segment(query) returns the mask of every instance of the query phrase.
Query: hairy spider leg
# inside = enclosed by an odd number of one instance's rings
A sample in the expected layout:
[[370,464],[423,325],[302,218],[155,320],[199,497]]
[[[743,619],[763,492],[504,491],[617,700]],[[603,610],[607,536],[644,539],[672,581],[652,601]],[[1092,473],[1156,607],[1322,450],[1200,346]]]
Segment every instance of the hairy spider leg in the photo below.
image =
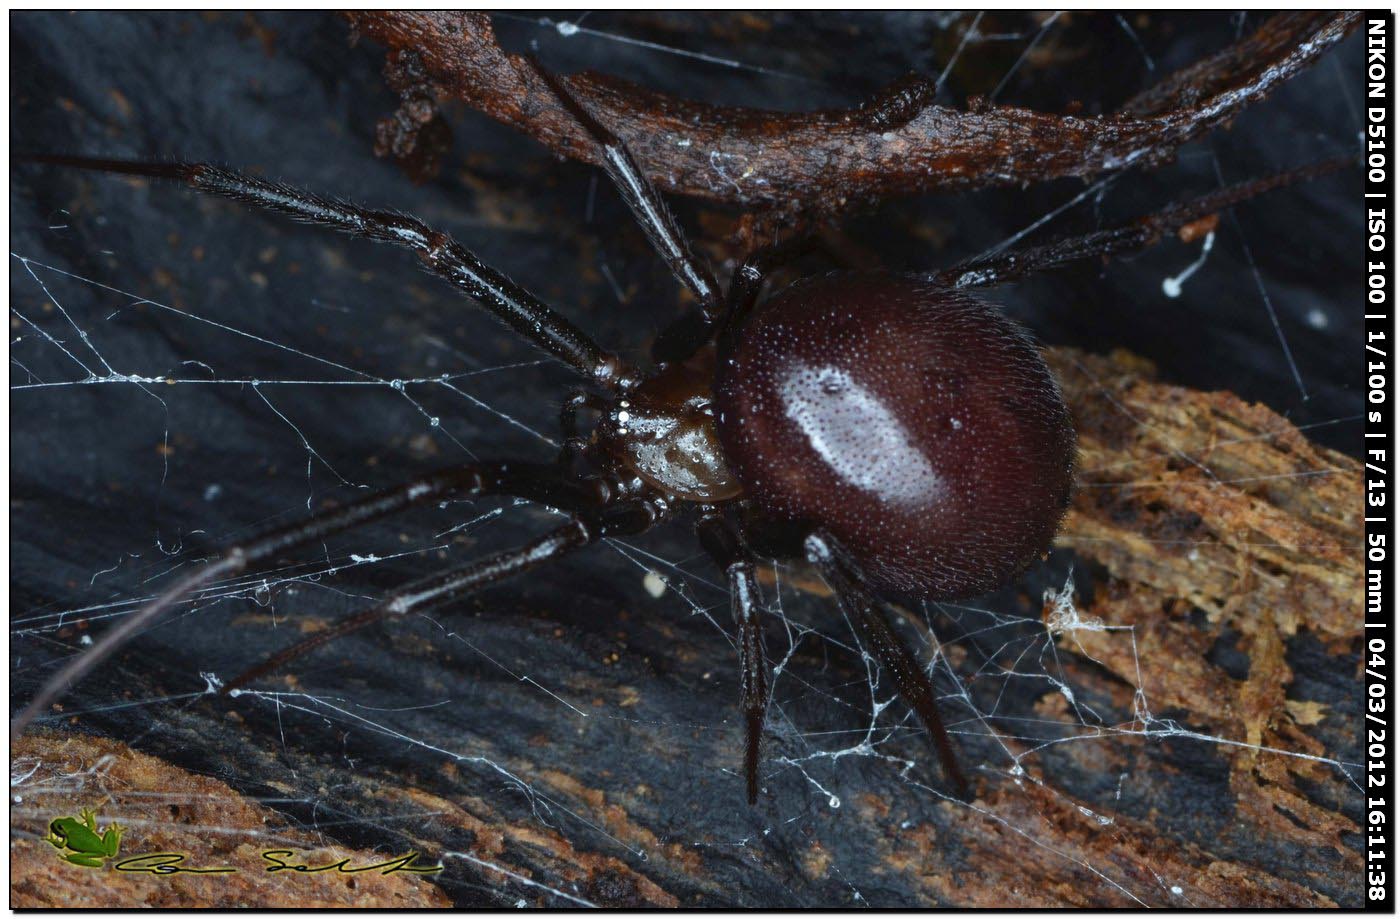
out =
[[1079,236],[1065,237],[1043,244],[1011,252],[973,258],[933,276],[936,281],[958,289],[992,285],[1094,256],[1107,257],[1150,246],[1167,234],[1195,221],[1270,191],[1323,176],[1357,163],[1355,155],[1344,155],[1320,161],[1257,179],[1228,186],[1187,201],[1170,204],[1158,211],[1116,227]]
[[818,531],[807,536],[803,543],[808,561],[815,566],[835,593],[842,608],[880,664],[892,677],[897,689],[927,728],[939,755],[945,775],[961,800],[971,800],[968,784],[958,765],[954,749],[942,722],[929,679],[903,641],[890,625],[886,604],[875,596],[864,584],[858,568],[829,534]]
[[558,459],[561,466],[568,467],[573,461],[586,453],[588,440],[582,436],[578,424],[578,413],[581,409],[586,408],[602,411],[607,409],[609,402],[596,394],[580,388],[571,393],[561,407],[559,424],[563,439]]
[[286,648],[239,675],[221,689],[221,693],[228,694],[263,676],[273,672],[331,642],[387,618],[398,618],[440,607],[485,587],[592,544],[602,538],[634,534],[650,528],[659,518],[659,513],[651,503],[634,501],[602,513],[576,516],[571,522],[523,546],[487,556],[443,573],[419,579],[393,591],[379,603],[365,611],[347,616],[300,642]]
[[739,329],[756,304],[765,282],[773,271],[809,254],[820,253],[837,268],[848,268],[848,263],[819,234],[806,234],[759,248],[749,253],[731,278],[724,305],[715,318],[701,312],[690,312],[662,331],[653,344],[652,353],[655,360],[668,363],[684,361],[711,340],[722,340],[726,335]]
[[208,164],[177,162],[166,163],[51,155],[18,156],[15,160],[180,181],[200,191],[289,216],[300,222],[331,228],[352,236],[403,246],[416,252],[430,271],[453,284],[523,337],[594,382],[612,390],[629,390],[641,381],[638,373],[617,354],[605,351],[569,321],[507,277],[479,260],[475,255],[443,233],[435,231],[411,216],[389,211],[368,209]]
[[768,275],[776,269],[825,246],[817,236],[808,235],[756,250],[748,254],[732,278],[724,312],[718,321],[715,332],[716,338],[721,338],[730,332],[737,331],[755,306]]
[[602,504],[602,499],[589,488],[561,476],[556,467],[535,464],[499,463],[470,465],[439,471],[276,529],[225,550],[217,560],[181,578],[155,598],[107,632],[89,648],[77,655],[43,684],[30,702],[11,722],[11,736],[18,736],[32,721],[138,633],[156,622],[173,606],[202,587],[224,577],[235,575],[280,553],[356,527],[407,508],[446,498],[473,498],[494,494],[504,494],[574,511]]
[[755,562],[751,559],[744,559],[731,564],[727,570],[731,599],[731,611],[740,627],[741,687],[741,707],[745,715],[746,727],[745,768],[747,798],[750,805],[756,804],[758,793],[758,770],[761,748],[761,739],[769,697],[767,677],[769,670],[765,652],[759,615],[759,594],[755,574]]
[[697,259],[667,206],[635,161],[623,141],[588,112],[561,79],[547,70],[531,55],[525,59],[561,103],[598,144],[602,152],[602,167],[615,184],[621,196],[645,231],[653,246],[675,275],[696,297],[705,316],[712,322],[719,316],[723,306],[718,284],[708,267]]
[[767,661],[759,616],[760,597],[755,575],[755,559],[740,543],[732,527],[716,514],[708,514],[697,523],[697,533],[706,551],[728,577],[732,614],[739,627],[739,643],[741,674],[741,704],[746,724],[745,771],[747,799],[751,807],[757,803],[759,785],[758,778],[761,738],[769,698]]

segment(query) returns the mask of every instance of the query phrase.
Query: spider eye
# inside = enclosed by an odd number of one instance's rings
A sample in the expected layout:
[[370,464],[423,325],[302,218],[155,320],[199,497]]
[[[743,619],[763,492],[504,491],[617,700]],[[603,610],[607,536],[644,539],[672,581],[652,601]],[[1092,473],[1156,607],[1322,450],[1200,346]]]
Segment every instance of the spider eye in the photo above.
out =
[[802,531],[823,527],[845,545],[880,590],[932,599],[974,595],[1000,586],[1047,550],[1068,504],[1073,481],[1074,431],[1058,387],[1030,337],[991,306],[917,278],[840,274],[794,285],[765,304],[729,345],[718,373],[719,434],[729,463],[746,491],[769,518]]

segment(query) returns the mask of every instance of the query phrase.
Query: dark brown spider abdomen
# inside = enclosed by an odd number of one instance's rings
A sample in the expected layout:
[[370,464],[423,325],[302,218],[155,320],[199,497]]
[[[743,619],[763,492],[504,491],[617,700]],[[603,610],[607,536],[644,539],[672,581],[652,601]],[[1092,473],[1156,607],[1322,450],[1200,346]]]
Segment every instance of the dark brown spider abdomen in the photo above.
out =
[[1019,573],[1048,549],[1066,510],[1072,490],[1076,440],[1070,416],[1050,371],[1028,334],[989,305],[931,282],[913,277],[842,274],[797,283],[762,305],[724,350],[715,384],[719,434],[733,472],[764,515],[800,535],[822,527],[845,546],[880,591],[928,599],[965,597],[994,589]]

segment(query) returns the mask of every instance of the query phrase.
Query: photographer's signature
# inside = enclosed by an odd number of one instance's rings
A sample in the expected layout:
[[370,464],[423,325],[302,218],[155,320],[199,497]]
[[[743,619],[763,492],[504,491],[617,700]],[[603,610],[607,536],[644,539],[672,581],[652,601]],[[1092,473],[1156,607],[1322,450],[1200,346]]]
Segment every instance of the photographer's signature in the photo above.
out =
[[[111,862],[111,871],[160,875],[237,873],[240,869],[232,866],[211,867],[186,865],[188,854],[175,852],[144,853],[117,860],[125,828],[114,822],[104,829],[99,829],[94,810],[83,809],[78,817],[59,817],[51,821],[45,840],[57,849],[59,857],[68,863],[82,867],[99,869]],[[296,851],[288,849],[271,849],[260,852],[267,873],[315,874],[329,872],[348,874],[375,872],[384,875],[399,873],[418,874],[434,874],[444,870],[444,866],[418,864],[419,852],[411,850],[405,854],[366,864],[356,864],[349,857],[322,864],[311,864],[300,859]]]
[[[292,872],[303,874],[312,874],[332,871],[344,874],[351,874],[374,871],[384,875],[402,872],[414,874],[432,874],[444,870],[443,865],[423,865],[416,863],[420,853],[413,851],[386,860],[356,866],[349,857],[321,865],[312,865],[297,860],[295,850],[264,850],[260,855],[267,864],[264,870],[269,873]],[[169,875],[185,873],[192,874],[235,873],[240,869],[231,866],[213,867],[186,866],[184,853],[152,853],[132,857],[113,863],[112,870],[124,872]]]

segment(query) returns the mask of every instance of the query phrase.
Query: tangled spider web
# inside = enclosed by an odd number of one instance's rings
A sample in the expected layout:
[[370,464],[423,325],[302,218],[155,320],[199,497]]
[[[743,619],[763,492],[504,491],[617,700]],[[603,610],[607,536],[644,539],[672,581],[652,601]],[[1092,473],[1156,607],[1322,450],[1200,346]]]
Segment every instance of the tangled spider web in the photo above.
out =
[[[809,572],[773,565],[765,577],[772,693],[759,808],[743,806],[737,660],[724,586],[683,526],[604,546],[448,611],[354,636],[233,699],[212,699],[209,689],[319,624],[362,607],[410,578],[521,541],[549,523],[540,509],[479,501],[431,508],[333,539],[290,565],[216,584],[128,649],[65,703],[63,726],[106,733],[193,771],[216,776],[303,826],[370,849],[428,848],[450,866],[439,882],[459,904],[743,903],[753,905],[969,903],[1216,904],[1245,889],[1264,902],[1360,902],[1347,821],[1360,811],[1350,649],[1302,630],[1289,642],[1290,698],[1308,735],[1252,738],[1226,712],[1180,706],[1159,675],[1198,660],[1227,685],[1248,682],[1251,646],[1189,607],[1178,616],[1218,640],[1180,649],[1149,642],[1131,607],[1102,602],[1111,576],[1073,539],[1014,587],[974,602],[910,607],[900,625],[935,679],[944,713],[982,797],[971,805],[951,800],[914,719]],[[12,676],[21,689],[218,546],[320,506],[459,459],[549,455],[567,375],[466,307],[401,256],[146,183],[24,170],[12,192]],[[516,134],[459,112],[458,162],[437,185],[417,189],[369,153],[374,118],[392,108],[370,49],[346,49],[341,25],[307,18],[31,17],[15,22],[24,63],[11,144],[95,153],[172,152],[234,164],[418,214],[512,274],[608,344],[637,350],[677,308],[677,291],[597,174],[553,161]],[[1034,280],[994,295],[1047,342],[1149,355],[1172,381],[1264,401],[1322,444],[1354,441],[1361,406],[1336,342],[1355,340],[1359,280],[1340,275],[1360,240],[1342,181],[1286,191],[1225,216],[1211,241]],[[606,64],[661,88],[797,107],[854,103],[833,86],[878,86],[909,65],[1031,105],[1038,91],[1097,99],[1103,82],[1074,75],[1089,47],[1132,89],[1228,40],[1245,19],[1216,19],[1197,48],[1155,23],[1052,15],[1034,23],[948,17],[774,17],[762,42],[736,25],[719,40],[679,18],[596,17],[577,22],[501,19],[502,36],[536,42],[560,69]],[[1350,148],[1359,128],[1354,41],[1164,172],[895,204],[845,227],[851,255],[885,267],[936,266],[1043,231],[1085,229],[1215,185]],[[1231,806],[1245,782],[1272,768],[1297,770],[1292,836]],[[856,48],[909,48],[892,70],[822,56],[831,34],[863,36]],[[1106,385],[1092,398],[1128,432],[1151,426]],[[1090,466],[1087,484],[1128,495],[1133,476],[1108,480]],[[722,226],[725,218],[681,206],[687,227]],[[14,764],[20,797],[39,763]],[[1211,469],[1211,458],[1188,450],[1182,462]],[[1254,887],[1211,886],[1240,874]],[[1338,476],[1336,464],[1296,474]]]

